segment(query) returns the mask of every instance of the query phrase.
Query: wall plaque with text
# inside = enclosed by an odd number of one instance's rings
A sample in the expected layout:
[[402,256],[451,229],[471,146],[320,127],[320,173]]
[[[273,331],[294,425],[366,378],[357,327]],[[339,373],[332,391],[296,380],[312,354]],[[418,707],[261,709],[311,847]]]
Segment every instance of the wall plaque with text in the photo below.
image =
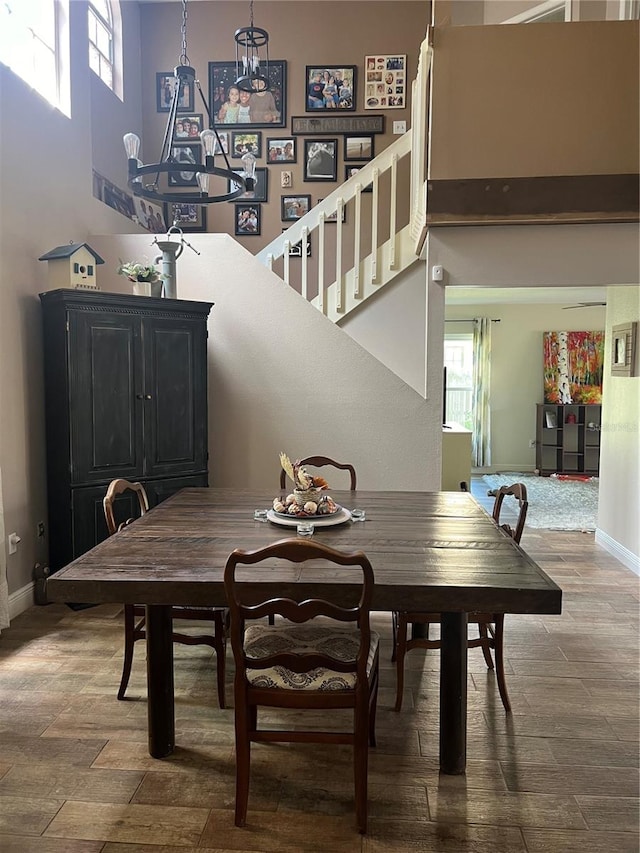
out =
[[342,133],[347,134],[377,134],[384,133],[385,116],[379,115],[362,115],[356,116],[339,115],[335,116],[315,116],[311,117],[301,116],[292,116],[292,134],[297,135],[328,134]]

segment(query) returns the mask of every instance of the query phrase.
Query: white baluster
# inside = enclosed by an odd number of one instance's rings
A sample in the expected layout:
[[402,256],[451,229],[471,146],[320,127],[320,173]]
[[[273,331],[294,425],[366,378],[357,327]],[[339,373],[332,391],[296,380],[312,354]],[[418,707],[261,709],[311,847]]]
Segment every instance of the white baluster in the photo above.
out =
[[274,257],[272,253],[267,254],[266,263],[267,268],[272,272],[273,268]]
[[377,260],[378,220],[378,187],[379,171],[377,167],[373,170],[372,193],[373,191],[372,205],[372,221],[371,244],[371,255],[372,259],[371,266],[371,280],[374,284],[377,279]]
[[356,192],[354,198],[354,297],[358,299],[362,298],[360,270],[361,236],[361,200],[362,184],[356,183]]
[[318,227],[318,308],[321,313],[325,314],[324,270],[324,258],[325,236],[325,214],[320,212]]
[[284,244],[283,255],[283,277],[284,281],[288,286],[290,283],[290,248],[291,244],[289,240],[285,240]]
[[394,269],[396,264],[396,252],[397,230],[396,226],[397,218],[397,172],[398,156],[393,154],[391,164],[391,179],[390,202],[390,254],[389,261],[390,269]]

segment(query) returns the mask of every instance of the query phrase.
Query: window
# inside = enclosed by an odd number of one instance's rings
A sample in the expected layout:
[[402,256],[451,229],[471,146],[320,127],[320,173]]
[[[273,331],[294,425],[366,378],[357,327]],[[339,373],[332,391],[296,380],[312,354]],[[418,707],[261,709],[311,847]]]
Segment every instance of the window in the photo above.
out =
[[110,89],[114,89],[114,30],[111,10],[109,0],[89,0],[88,11],[89,59],[90,67],[103,81]]
[[50,102],[68,115],[70,114],[69,62],[68,0],[0,0],[0,60]]
[[445,335],[444,350],[444,364],[447,369],[447,384],[446,409],[448,421],[457,423],[468,429],[472,429],[473,367],[473,334],[451,334]]

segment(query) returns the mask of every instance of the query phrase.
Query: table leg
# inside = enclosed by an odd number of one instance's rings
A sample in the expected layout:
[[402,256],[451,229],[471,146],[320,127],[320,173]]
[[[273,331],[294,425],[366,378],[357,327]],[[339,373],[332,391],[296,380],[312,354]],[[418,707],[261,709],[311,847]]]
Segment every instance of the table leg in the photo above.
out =
[[175,744],[173,657],[171,606],[161,605],[146,605],[146,621],[148,712],[148,739],[150,755],[155,758],[162,758],[171,754]]
[[449,613],[441,613],[441,660],[440,683],[440,769],[443,774],[464,774],[466,763],[467,659],[467,629],[468,617],[466,613]]

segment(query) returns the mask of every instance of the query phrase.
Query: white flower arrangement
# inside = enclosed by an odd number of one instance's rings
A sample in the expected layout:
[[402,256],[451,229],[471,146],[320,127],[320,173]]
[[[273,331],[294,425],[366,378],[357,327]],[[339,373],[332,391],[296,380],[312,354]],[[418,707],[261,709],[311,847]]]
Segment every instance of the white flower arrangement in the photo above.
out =
[[123,262],[120,258],[120,265],[116,273],[127,277],[131,282],[140,282],[155,283],[162,280],[163,276],[157,269],[154,264],[146,263]]

